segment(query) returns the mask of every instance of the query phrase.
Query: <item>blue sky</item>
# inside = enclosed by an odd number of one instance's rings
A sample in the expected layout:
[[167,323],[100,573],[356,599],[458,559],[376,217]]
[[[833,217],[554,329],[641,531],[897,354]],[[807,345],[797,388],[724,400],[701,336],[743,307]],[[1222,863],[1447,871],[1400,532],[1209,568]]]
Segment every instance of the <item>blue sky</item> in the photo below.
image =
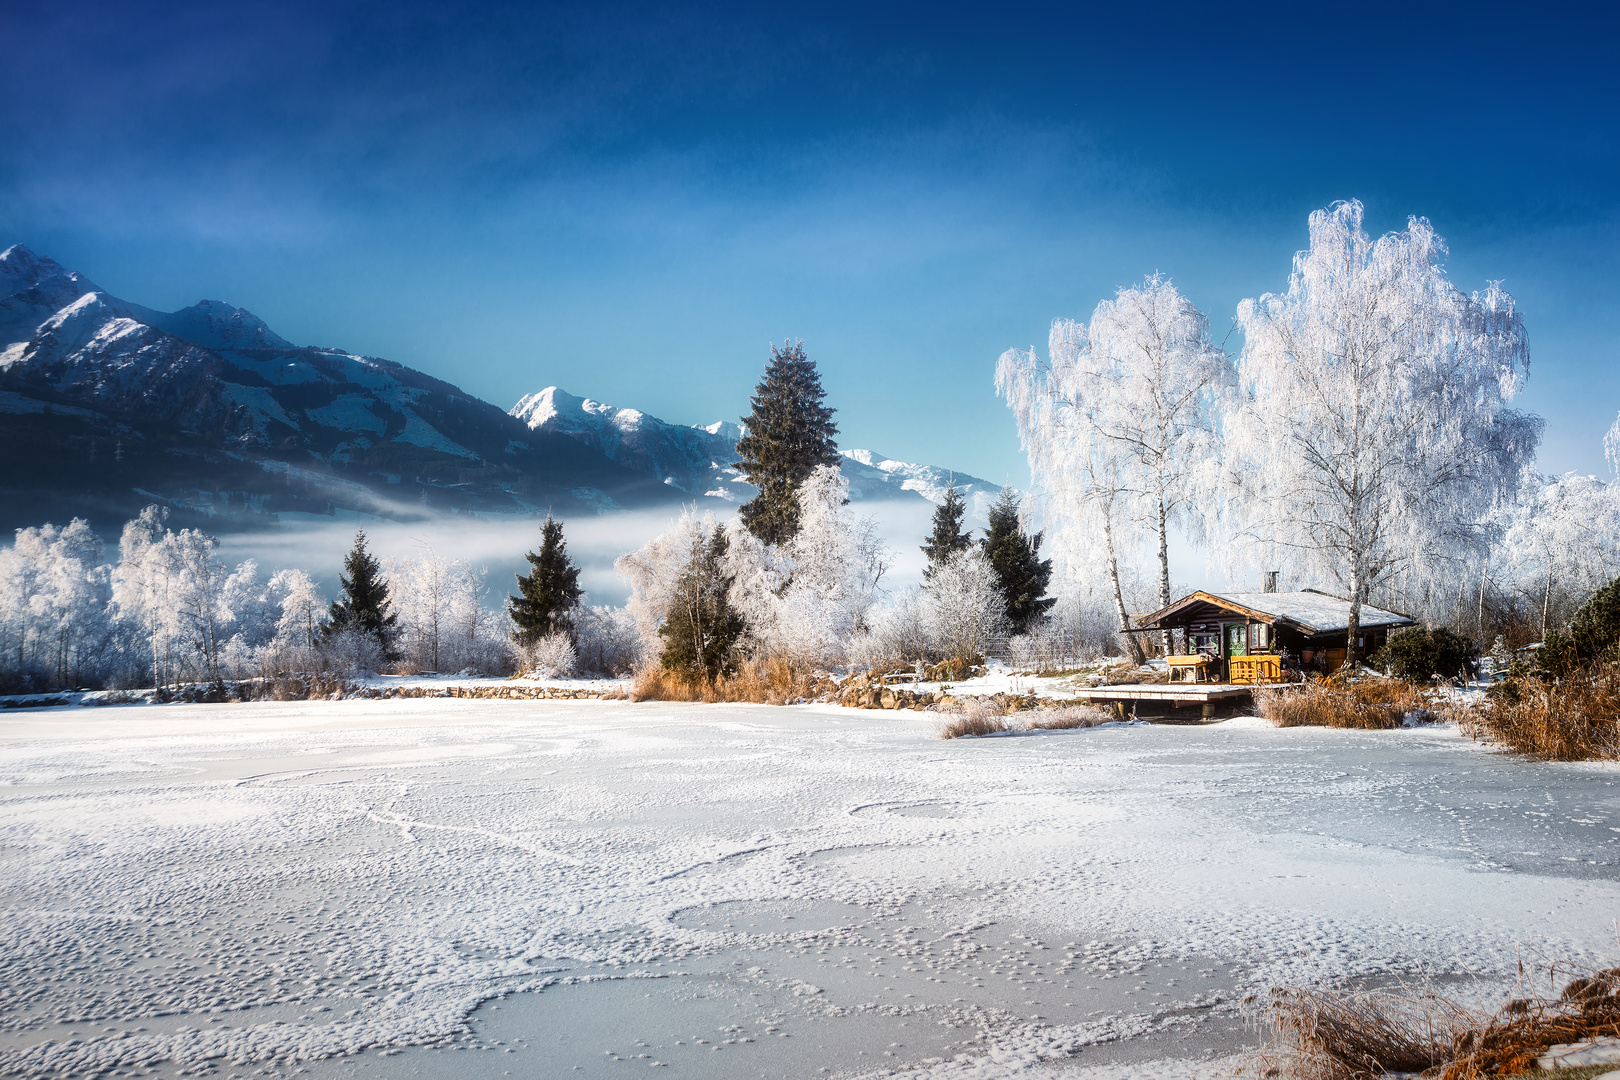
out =
[[289,339],[390,357],[505,406],[547,384],[688,423],[738,417],[775,339],[803,337],[839,413],[843,443],[1021,484],[1027,476],[1011,422],[990,385],[1002,349],[1044,344],[1053,317],[1085,318],[1098,300],[1156,270],[1170,275],[1224,334],[1238,299],[1282,287],[1309,212],[1340,198],[1362,198],[1377,232],[1424,214],[1450,242],[1452,278],[1466,290],[1500,277],[1527,314],[1534,361],[1523,405],[1549,418],[1543,468],[1602,470],[1600,438],[1620,408],[1620,175],[1614,9],[1542,6],[1304,5],[641,5],[49,4],[19,0],[0,9],[5,105],[0,123],[0,244],[22,240],[130,300],[172,309],[208,296],[250,308]]

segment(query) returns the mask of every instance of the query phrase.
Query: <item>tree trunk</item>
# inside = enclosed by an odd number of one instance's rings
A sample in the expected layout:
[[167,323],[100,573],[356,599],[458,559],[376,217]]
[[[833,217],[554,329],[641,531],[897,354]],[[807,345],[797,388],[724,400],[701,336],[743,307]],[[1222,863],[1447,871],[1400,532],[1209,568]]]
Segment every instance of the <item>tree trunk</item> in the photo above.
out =
[[1341,669],[1353,671],[1360,659],[1358,642],[1361,628],[1361,610],[1364,593],[1366,589],[1364,572],[1358,561],[1353,573],[1351,605],[1348,623],[1346,657]]
[[1550,594],[1553,577],[1550,566],[1546,580],[1541,617],[1541,627],[1540,638],[1545,641],[1547,634],[1547,626],[1550,602]]
[[1111,515],[1105,514],[1103,519],[1105,539],[1111,583],[1121,630],[1129,654],[1135,663],[1140,664],[1146,659],[1137,635],[1124,632],[1130,630],[1130,620],[1123,601],[1114,542]]
[[[1167,534],[1167,508],[1161,479],[1157,502],[1158,555],[1160,567],[1159,598],[1161,609],[1168,606],[1171,602]],[[1172,641],[1171,632],[1167,630],[1160,630],[1161,649],[1166,657],[1172,653]]]

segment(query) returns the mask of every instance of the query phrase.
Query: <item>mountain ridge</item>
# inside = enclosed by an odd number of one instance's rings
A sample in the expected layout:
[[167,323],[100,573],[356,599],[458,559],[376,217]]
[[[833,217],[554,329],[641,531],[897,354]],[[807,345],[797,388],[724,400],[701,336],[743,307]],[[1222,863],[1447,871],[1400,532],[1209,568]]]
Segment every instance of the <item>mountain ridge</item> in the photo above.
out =
[[[293,345],[248,310],[214,299],[165,313],[115,297],[83,275],[16,243],[0,252],[0,450],[4,460],[35,462],[0,478],[0,528],[86,515],[110,530],[151,500],[168,504],[181,520],[217,529],[273,526],[286,515],[360,514],[405,521],[440,513],[490,514],[599,513],[709,499],[735,505],[754,493],[733,466],[741,424],[672,425],[637,409],[614,408],[551,386],[505,411],[449,383],[395,362],[328,348]],[[864,451],[844,452],[853,498],[942,498],[944,470],[898,462]],[[986,481],[963,477],[978,518]]]

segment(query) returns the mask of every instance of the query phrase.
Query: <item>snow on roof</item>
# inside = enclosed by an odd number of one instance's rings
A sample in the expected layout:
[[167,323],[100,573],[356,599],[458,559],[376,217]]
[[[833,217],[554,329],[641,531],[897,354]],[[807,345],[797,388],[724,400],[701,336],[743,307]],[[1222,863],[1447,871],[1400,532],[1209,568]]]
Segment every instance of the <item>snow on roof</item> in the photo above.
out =
[[[1348,629],[1351,602],[1313,589],[1296,592],[1201,594],[1234,606],[1285,619],[1319,632]],[[1412,622],[1408,616],[1363,604],[1360,615],[1361,626],[1365,628]],[[1195,594],[1148,618],[1160,617],[1199,595]]]

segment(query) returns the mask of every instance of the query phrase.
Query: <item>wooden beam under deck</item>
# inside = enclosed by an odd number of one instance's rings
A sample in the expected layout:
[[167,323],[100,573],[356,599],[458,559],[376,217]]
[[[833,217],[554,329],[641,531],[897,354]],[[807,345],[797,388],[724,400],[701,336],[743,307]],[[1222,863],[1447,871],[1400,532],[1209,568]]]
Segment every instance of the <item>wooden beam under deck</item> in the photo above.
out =
[[1163,703],[1178,707],[1184,705],[1200,705],[1217,701],[1252,697],[1252,686],[1233,684],[1118,684],[1068,691],[1073,697],[1098,702],[1129,701],[1150,701]]

